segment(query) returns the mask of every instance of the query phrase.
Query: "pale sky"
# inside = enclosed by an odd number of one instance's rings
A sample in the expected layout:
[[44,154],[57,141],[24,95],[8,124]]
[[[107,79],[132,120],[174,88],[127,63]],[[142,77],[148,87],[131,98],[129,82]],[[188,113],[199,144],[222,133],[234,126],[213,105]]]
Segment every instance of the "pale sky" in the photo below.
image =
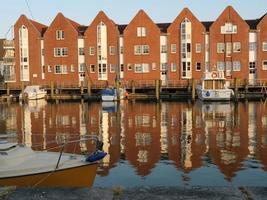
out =
[[[32,18],[37,21],[46,25],[50,24],[58,12],[62,12],[67,17],[83,25],[89,25],[99,11],[102,10],[112,19],[119,24],[129,23],[130,21],[140,9],[145,10],[155,23],[166,22],[172,22],[184,7],[188,7],[200,21],[209,21],[214,20],[218,17],[225,7],[229,5],[233,6],[244,19],[253,19],[261,17],[263,14],[267,13],[267,0],[6,0],[1,0],[0,13],[0,38],[4,38],[8,30],[16,21],[21,14],[25,14],[28,18]],[[26,1],[28,2],[31,12],[29,10]]]

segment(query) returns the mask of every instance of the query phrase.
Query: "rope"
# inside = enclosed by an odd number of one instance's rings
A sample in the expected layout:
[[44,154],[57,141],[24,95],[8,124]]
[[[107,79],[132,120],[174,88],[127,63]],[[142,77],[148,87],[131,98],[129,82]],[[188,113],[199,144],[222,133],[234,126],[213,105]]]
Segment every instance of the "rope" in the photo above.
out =
[[25,0],[27,7],[32,19],[34,19],[32,12],[29,5],[28,0]]

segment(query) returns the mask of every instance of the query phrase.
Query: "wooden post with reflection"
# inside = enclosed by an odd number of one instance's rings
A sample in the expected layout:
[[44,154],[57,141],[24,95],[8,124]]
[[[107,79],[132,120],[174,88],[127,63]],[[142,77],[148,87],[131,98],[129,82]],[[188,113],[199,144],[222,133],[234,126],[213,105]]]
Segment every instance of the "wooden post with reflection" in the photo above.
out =
[[116,89],[117,101],[121,100],[120,99],[120,93],[119,86],[120,88],[119,84],[119,80],[120,79],[116,78],[115,83]]
[[158,101],[160,97],[160,84],[159,80],[157,80],[155,81],[156,89],[156,100]]
[[81,90],[80,92],[81,94],[82,97],[84,93],[84,81],[81,81],[81,89],[80,87]]
[[195,84],[195,80],[196,79],[192,78],[192,87],[191,91],[192,89],[191,95],[192,93],[192,101],[195,101],[195,86],[196,88]]
[[249,80],[245,79],[245,97],[247,100],[248,90],[248,81]]
[[50,89],[51,93],[51,99],[55,98],[54,97],[54,82],[52,81],[51,80],[50,85],[51,91]]
[[6,86],[7,96],[11,95],[10,94],[10,90],[9,85],[10,84],[6,83]]
[[238,98],[238,79],[236,78],[234,78],[234,92],[235,100],[239,99]]
[[91,82],[92,81],[88,80],[87,85],[87,91],[89,98],[91,95]]
[[132,93],[135,93],[135,89],[134,80],[131,81]]

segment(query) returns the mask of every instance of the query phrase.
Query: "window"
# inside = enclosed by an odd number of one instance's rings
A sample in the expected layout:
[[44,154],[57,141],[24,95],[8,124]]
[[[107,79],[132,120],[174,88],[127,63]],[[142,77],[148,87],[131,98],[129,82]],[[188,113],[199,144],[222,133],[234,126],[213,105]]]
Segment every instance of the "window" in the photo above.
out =
[[202,63],[198,62],[196,64],[196,71],[201,71],[201,64]]
[[92,64],[90,66],[90,73],[95,73],[95,66],[96,65]]
[[41,55],[44,56],[45,53],[43,48],[41,51]]
[[110,46],[109,49],[110,55],[115,55],[115,47],[114,46]]
[[135,64],[135,73],[141,73],[142,71],[142,65],[140,64]]
[[71,68],[71,72],[75,72],[75,67],[72,63]]
[[84,48],[79,48],[79,55],[85,55]]
[[120,53],[123,54],[124,50],[123,46],[120,46]]
[[110,64],[110,73],[114,73],[115,71],[115,65],[114,64]]
[[267,70],[267,60],[263,60],[265,61],[262,61],[262,68],[263,70]]
[[233,52],[240,52],[241,50],[241,43],[239,42],[234,42],[233,45]]
[[201,44],[200,43],[196,43],[196,53],[201,53]]
[[61,50],[62,54],[61,52],[62,56],[68,56],[68,48],[64,47],[66,48],[62,48]]
[[52,72],[52,66],[50,65],[48,65],[48,72]]
[[263,42],[263,51],[267,51],[267,42]]
[[171,44],[171,53],[176,53],[176,44]]
[[161,53],[167,53],[167,46],[165,45],[161,45]]
[[224,71],[224,62],[220,61],[218,61],[217,64],[217,69],[220,71]]
[[95,53],[95,48],[93,47],[89,47],[89,55],[94,55]]
[[143,63],[143,71],[144,73],[148,73],[149,71],[149,64],[147,63]]
[[225,49],[225,47],[224,43],[217,43],[217,53],[224,53]]
[[142,47],[141,45],[135,45],[134,48],[134,54],[137,55],[141,55]]
[[226,76],[231,76],[232,68],[232,62],[228,61],[226,61]]
[[249,50],[252,51],[256,51],[256,42],[250,42],[249,45]]
[[60,74],[61,72],[61,66],[60,65],[56,65],[54,71],[55,69],[55,74]]
[[176,63],[171,63],[171,72],[176,72],[177,68],[176,65]]
[[56,39],[59,40],[64,40],[64,30],[57,30],[56,33]]
[[167,63],[161,63],[160,70],[162,71],[166,71],[167,69]]
[[145,54],[149,54],[149,45],[143,45],[143,49],[142,47],[143,52],[141,53]]
[[120,71],[123,72],[124,70],[124,65],[122,63],[120,66]]
[[63,65],[61,66],[62,70],[62,74],[67,74],[68,73],[67,66],[68,65]]
[[241,65],[240,61],[233,61],[233,71],[240,71],[241,69]]
[[133,65],[129,64],[127,66],[128,71],[131,71],[132,70],[132,66]]
[[228,42],[226,44],[226,56],[229,57],[231,56],[232,50],[232,44]]
[[156,63],[154,61],[152,64],[152,70],[156,70]]
[[137,27],[137,37],[145,37],[146,35],[146,27]]
[[79,66],[79,72],[85,72],[86,71],[86,67],[85,63],[81,63]]
[[54,57],[60,57],[61,55],[61,48],[54,48]]
[[224,24],[226,25],[221,26],[221,34],[232,34],[237,33],[237,26],[232,24],[233,23],[228,23],[230,22],[226,23]]

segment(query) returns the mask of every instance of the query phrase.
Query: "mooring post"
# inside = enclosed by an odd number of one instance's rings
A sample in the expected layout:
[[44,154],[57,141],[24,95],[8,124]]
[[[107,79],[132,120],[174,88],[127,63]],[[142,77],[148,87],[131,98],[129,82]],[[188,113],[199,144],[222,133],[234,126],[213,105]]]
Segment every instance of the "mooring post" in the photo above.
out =
[[238,96],[238,79],[236,78],[234,78],[234,92],[235,100],[237,100]]
[[191,88],[192,92],[191,90],[192,96],[192,101],[195,101],[195,80],[196,79],[192,78],[192,90]]
[[159,80],[157,80],[155,81],[156,89],[155,87],[156,91],[156,100],[158,101],[160,97],[160,87]]
[[7,96],[11,95],[10,94],[10,90],[9,85],[10,84],[6,83],[7,91]]
[[87,91],[89,98],[91,95],[91,82],[92,81],[88,80],[87,87]]
[[82,97],[84,93],[84,81],[81,81],[81,89],[80,87],[81,90],[80,92],[81,94]]
[[248,91],[248,81],[249,80],[245,79],[245,96],[247,99]]
[[20,84],[21,88],[22,100],[26,99],[25,98],[24,91],[23,93],[24,89],[24,82],[21,82],[21,86]]
[[51,95],[51,99],[55,98],[54,97],[54,82],[52,80],[50,83],[50,89],[51,93],[50,91]]
[[135,93],[135,89],[134,80],[132,80],[131,83],[132,89],[132,93]]
[[120,99],[120,90],[119,86],[120,88],[119,79],[116,79],[115,82],[116,89],[117,101],[121,100]]

